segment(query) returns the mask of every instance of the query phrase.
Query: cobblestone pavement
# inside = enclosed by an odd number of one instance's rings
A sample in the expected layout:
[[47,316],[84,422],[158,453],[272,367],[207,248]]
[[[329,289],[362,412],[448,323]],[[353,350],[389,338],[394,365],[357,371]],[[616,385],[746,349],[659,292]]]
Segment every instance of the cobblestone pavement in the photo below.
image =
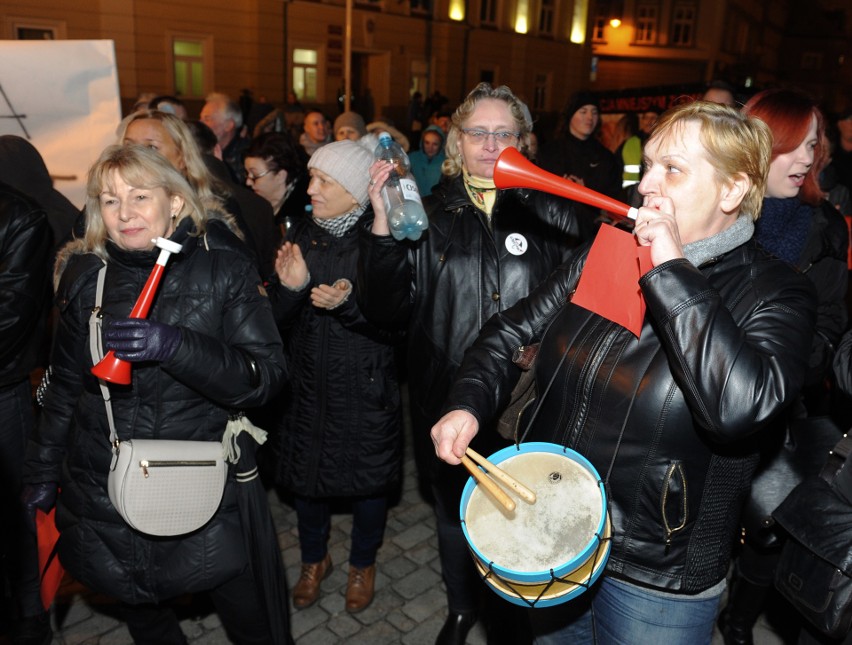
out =
[[[344,611],[344,596],[348,572],[348,549],[352,515],[338,514],[333,515],[330,549],[334,570],[322,583],[320,600],[312,607],[300,611],[290,610],[293,635],[298,645],[326,645],[338,643],[373,645],[397,643],[405,645],[432,645],[446,615],[445,596],[440,574],[433,510],[419,495],[409,440],[404,467],[405,477],[399,502],[390,509],[385,541],[378,555],[375,599],[367,609],[354,616]],[[53,609],[54,645],[132,645],[126,626],[116,617],[115,603],[92,594],[73,581],[66,580]],[[229,643],[216,614],[209,606],[188,601],[179,607],[184,632],[192,644],[216,645]],[[300,563],[294,510],[271,490],[269,498],[291,589],[299,574]],[[784,643],[761,616],[755,631],[755,644],[760,645],[780,645]],[[486,642],[483,627],[478,623],[468,637],[468,645],[482,645]],[[712,645],[723,645],[718,632]]]

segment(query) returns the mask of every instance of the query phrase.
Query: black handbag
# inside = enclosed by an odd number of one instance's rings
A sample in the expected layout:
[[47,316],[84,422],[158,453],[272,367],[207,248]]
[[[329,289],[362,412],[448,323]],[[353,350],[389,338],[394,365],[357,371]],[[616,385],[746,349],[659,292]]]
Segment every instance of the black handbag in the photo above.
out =
[[829,452],[843,434],[829,417],[819,416],[788,420],[783,440],[761,454],[761,460],[752,482],[751,488],[743,509],[742,522],[745,540],[751,545],[760,549],[779,548],[781,543],[772,515],[774,510],[805,477],[818,474]]
[[818,630],[834,638],[842,638],[848,633],[852,624],[852,436],[845,436],[833,449],[820,475],[808,477],[794,489],[772,515],[788,534],[775,573],[775,584],[780,593]]
[[509,403],[497,420],[497,430],[501,437],[508,440],[518,441],[518,430],[524,413],[534,401],[536,396],[535,375],[535,365],[540,343],[517,347],[514,352],[512,360],[522,371],[518,382],[512,390]]

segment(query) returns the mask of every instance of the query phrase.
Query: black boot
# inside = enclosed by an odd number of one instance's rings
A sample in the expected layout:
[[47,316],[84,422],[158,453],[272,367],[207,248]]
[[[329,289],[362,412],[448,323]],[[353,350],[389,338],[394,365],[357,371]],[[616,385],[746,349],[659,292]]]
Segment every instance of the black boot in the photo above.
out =
[[450,612],[446,620],[436,639],[436,645],[465,645],[467,634],[477,621],[477,616],[475,612],[463,613]]
[[725,645],[753,645],[752,629],[763,608],[769,588],[754,584],[736,575],[731,582],[726,606],[720,614],[717,623],[724,640]]

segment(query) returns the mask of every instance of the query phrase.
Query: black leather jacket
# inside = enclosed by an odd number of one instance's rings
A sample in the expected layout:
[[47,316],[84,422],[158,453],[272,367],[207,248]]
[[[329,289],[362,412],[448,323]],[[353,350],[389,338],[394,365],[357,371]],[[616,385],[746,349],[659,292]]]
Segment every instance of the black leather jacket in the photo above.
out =
[[400,243],[390,237],[370,234],[371,217],[361,227],[357,299],[365,317],[377,324],[408,329],[408,365],[412,415],[415,425],[415,446],[434,454],[427,431],[438,418],[451,382],[467,347],[472,344],[483,324],[494,314],[514,304],[544,280],[558,266],[568,258],[579,240],[588,237],[591,223],[578,220],[571,202],[539,192],[519,189],[499,192],[493,209],[490,226],[487,217],[471,203],[460,177],[444,179],[424,202],[429,219],[429,230],[415,243]]
[[[606,482],[613,525],[613,547],[607,566],[608,573],[646,586],[675,592],[696,593],[710,588],[725,576],[738,526],[740,508],[757,459],[750,441],[740,441],[756,432],[797,396],[805,375],[815,320],[816,301],[810,281],[784,263],[770,258],[752,240],[696,268],[684,258],[663,263],[642,276],[640,285],[647,307],[640,339],[621,327],[567,301],[576,284],[586,255],[562,267],[528,298],[489,321],[461,367],[449,398],[451,408],[468,410],[482,420],[490,420],[506,400],[519,371],[510,361],[514,347],[541,340],[536,375],[542,406],[527,439],[553,442],[579,451],[593,463]],[[555,371],[557,375],[549,392],[541,394]]]
[[28,378],[30,372],[40,364],[41,350],[50,302],[50,256],[52,244],[51,230],[44,210],[36,203],[11,187],[0,183],[0,330],[0,390],[17,385]]

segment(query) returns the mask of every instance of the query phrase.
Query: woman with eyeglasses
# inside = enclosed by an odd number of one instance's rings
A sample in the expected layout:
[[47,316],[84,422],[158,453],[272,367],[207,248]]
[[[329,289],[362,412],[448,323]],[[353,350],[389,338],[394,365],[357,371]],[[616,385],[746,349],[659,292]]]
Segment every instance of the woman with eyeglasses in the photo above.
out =
[[[577,244],[590,235],[590,222],[579,219],[569,201],[527,189],[498,190],[493,183],[495,161],[507,147],[523,148],[528,142],[532,126],[523,104],[505,85],[494,88],[483,82],[472,91],[453,115],[440,182],[423,202],[431,225],[417,242],[396,242],[390,235],[380,190],[390,175],[391,164],[379,161],[370,166],[370,196],[374,214],[361,229],[358,298],[363,314],[375,324],[408,329],[408,369],[415,456],[422,486],[434,495],[442,572],[447,590],[449,614],[436,643],[463,643],[468,632],[475,623],[482,595],[489,601],[499,600],[480,582],[465,541],[458,516],[459,501],[467,473],[437,461],[429,436],[431,425],[441,416],[443,402],[465,349],[471,344],[484,322],[528,293],[566,259]],[[473,448],[486,455],[506,444],[484,432]],[[502,629],[509,642],[522,642],[511,635],[511,629],[494,622],[485,628],[494,636]],[[490,618],[508,617],[508,605],[502,602],[500,608],[488,612]]]
[[304,215],[305,207],[311,202],[307,192],[309,178],[307,171],[307,158],[300,146],[295,145],[287,134],[271,132],[256,137],[244,153],[244,165],[246,173],[246,184],[258,195],[269,201],[273,209],[276,223],[281,231],[282,237],[286,237],[286,231],[295,219]]

